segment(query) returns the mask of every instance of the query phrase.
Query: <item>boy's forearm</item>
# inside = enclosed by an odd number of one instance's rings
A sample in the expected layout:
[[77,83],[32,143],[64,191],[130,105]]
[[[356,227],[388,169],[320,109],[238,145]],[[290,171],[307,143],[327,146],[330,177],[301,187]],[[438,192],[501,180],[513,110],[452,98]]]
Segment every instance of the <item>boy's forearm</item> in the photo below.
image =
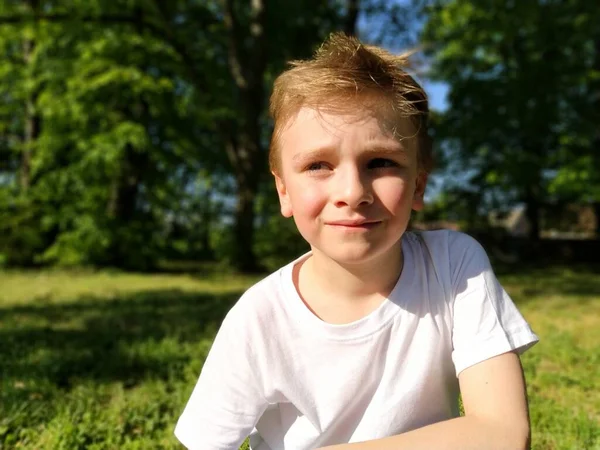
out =
[[483,449],[490,450],[524,450],[529,449],[529,432],[528,428],[520,430],[497,424],[493,424],[475,417],[466,416],[434,424],[402,434],[381,439],[350,444],[344,444],[325,447],[321,450],[433,450],[479,450]]

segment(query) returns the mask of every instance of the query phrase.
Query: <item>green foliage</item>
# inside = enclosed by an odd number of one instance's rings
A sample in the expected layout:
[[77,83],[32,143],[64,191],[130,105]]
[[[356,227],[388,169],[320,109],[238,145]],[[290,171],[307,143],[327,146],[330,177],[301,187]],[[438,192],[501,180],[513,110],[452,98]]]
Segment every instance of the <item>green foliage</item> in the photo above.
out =
[[[252,133],[267,138],[269,127],[265,111],[267,88],[287,60],[308,56],[318,42],[340,23],[345,12],[339,3],[308,0],[290,5],[267,2],[263,49],[249,33],[254,17],[249,5],[233,1],[234,31],[222,21],[225,3],[188,1],[78,1],[2,2],[0,12],[0,48],[6,56],[0,69],[0,202],[0,253],[7,264],[110,265],[134,269],[148,269],[164,258],[210,258],[220,251],[209,247],[212,226],[222,230],[225,220],[224,200],[245,189],[254,202],[254,186],[238,184],[250,178],[261,180],[267,173],[264,146],[253,151],[264,164],[247,166],[235,162],[252,149],[247,146]],[[255,87],[248,93],[234,76],[235,64],[241,64],[242,76]],[[239,233],[231,236],[237,241],[228,250],[253,248]],[[258,51],[266,53],[264,69],[259,66]],[[245,219],[232,213],[234,223]],[[230,47],[232,40],[238,42],[237,50]],[[241,225],[251,228],[252,221]]]
[[257,232],[255,246],[257,254],[267,269],[272,271],[286,264],[302,255],[310,250],[309,246],[299,233],[292,218],[286,219],[277,215],[273,215],[269,217],[267,222],[260,227]]
[[43,231],[39,226],[39,212],[24,198],[14,196],[15,189],[9,187],[4,190],[0,189],[0,204],[2,208],[0,212],[0,253],[2,260],[2,265],[14,265],[25,266],[29,265],[34,261],[36,253],[43,251],[46,243]]
[[579,0],[552,2],[538,0],[492,1],[443,0],[428,2],[427,18],[423,34],[424,43],[431,50],[433,75],[449,84],[449,108],[436,128],[436,137],[445,141],[446,150],[456,162],[448,170],[472,170],[459,183],[465,185],[467,181],[487,194],[481,198],[489,203],[495,199],[502,202],[521,201],[534,208],[536,204],[570,193],[586,200],[596,197],[598,191],[596,144],[591,143],[597,134],[597,101],[599,89],[596,81],[599,68],[600,48],[598,33],[598,9],[590,2]]
[[[159,234],[169,201],[174,201],[185,187],[181,186],[160,203],[155,199],[168,183],[170,170],[179,170],[183,174],[198,167],[185,148],[185,126],[189,124],[187,100],[176,88],[177,77],[171,68],[174,58],[172,52],[164,43],[125,27],[104,28],[93,24],[45,23],[27,36],[28,24],[9,36],[13,43],[29,39],[35,44],[35,54],[14,65],[26,71],[21,83],[24,94],[36,105],[32,115],[42,125],[29,144],[31,152],[30,168],[21,167],[17,175],[29,169],[30,185],[20,187],[14,183],[0,186],[6,193],[0,207],[12,232],[3,242],[8,261],[13,263],[50,262],[69,265],[88,264],[111,264],[134,268],[151,268],[161,249]],[[38,236],[43,242],[42,248],[31,245],[26,251],[14,245],[25,240],[19,234],[28,229],[39,229]],[[7,192],[11,191],[27,198],[27,202],[15,202]],[[30,221],[13,218],[23,216],[22,203],[33,213],[26,214]],[[57,6],[48,13],[60,13],[61,7]],[[172,135],[184,137],[174,141]],[[18,151],[20,147],[17,143],[12,146]]]
[[309,251],[310,247],[300,234],[297,229],[293,218],[284,218],[280,213],[280,207],[274,181],[270,180],[262,186],[262,190],[257,199],[257,213],[258,225],[254,245],[255,251],[265,269],[273,271]]

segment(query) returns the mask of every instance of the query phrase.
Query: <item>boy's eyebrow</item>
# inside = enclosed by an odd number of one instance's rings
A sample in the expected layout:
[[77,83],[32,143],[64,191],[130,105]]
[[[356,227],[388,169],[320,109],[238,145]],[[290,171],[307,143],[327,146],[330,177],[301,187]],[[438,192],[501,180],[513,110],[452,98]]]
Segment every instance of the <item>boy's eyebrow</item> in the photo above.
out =
[[385,155],[389,155],[401,153],[407,153],[403,145],[398,143],[390,145],[391,144],[385,144],[376,143],[366,146],[363,150],[367,153],[375,153]]
[[316,158],[321,157],[336,150],[331,146],[324,146],[312,150],[306,151],[301,151],[295,154],[292,158],[293,162],[303,161]]
[[[368,154],[387,155],[395,155],[402,154],[406,155],[406,149],[400,144],[392,144],[372,143],[363,148],[363,152]],[[295,163],[302,161],[311,160],[316,158],[323,157],[330,153],[335,152],[335,147],[331,146],[324,146],[305,152],[299,152],[292,157],[292,161]]]

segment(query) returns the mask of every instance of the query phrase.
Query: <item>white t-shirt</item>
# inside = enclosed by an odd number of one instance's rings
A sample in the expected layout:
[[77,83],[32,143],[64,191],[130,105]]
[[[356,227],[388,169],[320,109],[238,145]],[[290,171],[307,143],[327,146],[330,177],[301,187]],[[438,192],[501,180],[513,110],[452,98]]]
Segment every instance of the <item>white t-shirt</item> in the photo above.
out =
[[458,416],[458,374],[466,368],[497,355],[513,350],[523,351],[539,340],[499,284],[482,247],[467,235],[446,230],[418,233],[406,232],[403,237],[404,269],[388,299],[369,315],[353,323],[336,325],[321,322],[303,303],[292,282],[292,268],[301,258],[289,264],[250,288],[229,312],[221,326],[190,399],[176,427],[175,434],[184,445],[193,450],[236,450],[249,434],[253,450],[306,450],[334,444],[364,441],[394,435]]

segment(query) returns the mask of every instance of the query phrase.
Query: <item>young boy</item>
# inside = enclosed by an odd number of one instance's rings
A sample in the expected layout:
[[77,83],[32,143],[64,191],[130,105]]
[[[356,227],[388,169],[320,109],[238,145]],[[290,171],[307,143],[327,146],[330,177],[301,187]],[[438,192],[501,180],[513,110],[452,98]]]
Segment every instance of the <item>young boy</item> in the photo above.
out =
[[[175,434],[187,448],[201,450],[236,450],[249,434],[252,450],[350,449],[526,449],[529,444],[529,421],[524,380],[518,355],[538,340],[494,276],[484,250],[471,237],[453,231],[406,232],[411,210],[420,210],[432,157],[426,124],[428,112],[426,96],[420,86],[403,70],[407,60],[337,33],[326,42],[311,60],[296,62],[276,80],[270,108],[275,124],[269,157],[284,217],[292,217],[312,250],[249,289],[227,315],[214,342],[196,386],[176,427]],[[458,393],[462,394],[465,416],[459,418]]]

